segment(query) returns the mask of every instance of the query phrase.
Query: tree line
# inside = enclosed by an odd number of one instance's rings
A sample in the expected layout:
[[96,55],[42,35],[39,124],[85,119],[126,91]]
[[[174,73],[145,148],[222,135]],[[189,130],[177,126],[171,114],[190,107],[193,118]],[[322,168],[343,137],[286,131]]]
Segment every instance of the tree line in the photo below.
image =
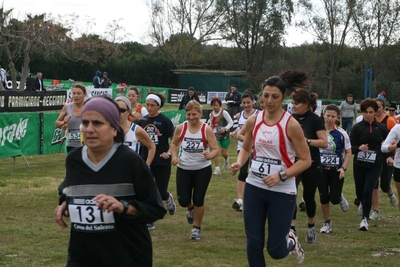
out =
[[[171,69],[210,69],[246,71],[245,81],[257,92],[264,80],[285,70],[294,68],[307,70],[312,78],[310,89],[322,98],[344,98],[350,92],[358,99],[364,98],[364,80],[366,68],[373,68],[373,97],[384,89],[389,99],[396,100],[400,98],[399,88],[400,54],[399,31],[400,0],[236,0],[153,0],[149,2],[151,24],[148,33],[152,40],[153,45],[134,42],[121,42],[117,37],[119,32],[126,31],[115,21],[110,24],[104,37],[84,31],[78,35],[72,20],[51,17],[47,14],[33,15],[28,14],[22,21],[12,17],[12,10],[0,9],[0,64],[7,69],[14,82],[19,76],[22,80],[39,71],[47,78],[90,81],[97,70],[107,71],[112,81],[141,85],[168,87],[178,87],[178,81]],[[285,45],[284,34],[290,25],[314,35],[313,42],[291,47]],[[17,90],[15,82],[13,89]]]

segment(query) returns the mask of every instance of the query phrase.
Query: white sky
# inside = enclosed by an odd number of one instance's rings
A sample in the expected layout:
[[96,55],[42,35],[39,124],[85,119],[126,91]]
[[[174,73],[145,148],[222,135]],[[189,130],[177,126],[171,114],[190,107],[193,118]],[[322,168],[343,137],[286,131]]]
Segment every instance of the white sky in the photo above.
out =
[[[24,19],[26,14],[43,14],[41,13],[52,14],[54,18],[60,15],[64,17],[73,14],[79,16],[80,28],[81,33],[93,33],[104,37],[104,33],[108,24],[112,23],[114,19],[119,22],[117,23],[124,28],[126,34],[121,34],[121,41],[135,41],[144,44],[152,42],[147,35],[150,25],[150,19],[149,10],[146,4],[147,0],[49,0],[41,0],[37,1],[27,0],[3,0],[3,5],[6,10],[13,8],[13,16],[21,20]],[[312,43],[312,37],[308,34],[300,32],[291,27],[286,38],[286,46],[292,46],[300,44],[305,42]],[[85,21],[94,21],[91,28],[87,28]]]

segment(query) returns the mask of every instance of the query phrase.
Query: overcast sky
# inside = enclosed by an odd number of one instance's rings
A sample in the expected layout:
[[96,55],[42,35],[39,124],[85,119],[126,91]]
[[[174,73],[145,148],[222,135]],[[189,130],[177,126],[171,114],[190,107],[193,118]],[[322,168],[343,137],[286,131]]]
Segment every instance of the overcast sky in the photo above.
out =
[[[79,16],[79,20],[83,26],[79,29],[83,32],[98,34],[102,36],[106,29],[107,24],[111,23],[115,19],[124,29],[127,34],[121,37],[125,41],[135,41],[144,44],[152,42],[145,33],[149,31],[150,21],[149,9],[146,4],[147,0],[61,0],[41,0],[37,1],[27,0],[3,0],[4,8],[7,10],[13,8],[13,16],[19,19],[23,19],[26,14],[43,14],[41,13],[51,14],[55,17],[59,15],[66,17],[71,14],[75,14]],[[312,38],[307,34],[302,33],[291,27],[289,34],[286,38],[286,46],[291,46],[304,43],[306,41],[312,44]],[[89,19],[94,21],[95,25],[92,23],[92,28],[87,29],[84,22]]]

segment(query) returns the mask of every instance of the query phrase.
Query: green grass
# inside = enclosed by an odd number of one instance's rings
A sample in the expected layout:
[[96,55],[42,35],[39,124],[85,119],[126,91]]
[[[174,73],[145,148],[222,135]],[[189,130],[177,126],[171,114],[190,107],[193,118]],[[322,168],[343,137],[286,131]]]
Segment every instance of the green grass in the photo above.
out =
[[[32,167],[27,167],[21,158],[16,158],[16,166],[11,158],[0,160],[1,185],[0,190],[0,266],[65,266],[69,234],[69,230],[59,228],[53,218],[53,212],[58,200],[57,186],[63,179],[65,154],[55,154],[52,155],[31,156],[27,158]],[[156,222],[156,229],[151,232],[154,246],[154,266],[247,266],[242,213],[234,211],[231,206],[236,194],[236,178],[224,171],[221,176],[213,176],[210,184],[205,203],[206,211],[203,224],[203,238],[198,241],[189,240],[191,226],[186,223],[184,208],[179,208],[174,216],[167,215],[163,220]],[[376,222],[370,221],[370,229],[367,233],[358,230],[360,219],[356,207],[351,202],[349,212],[343,213],[338,206],[331,207],[333,230],[331,234],[319,234],[314,244],[307,244],[304,240],[306,229],[306,213],[298,212],[297,228],[300,241],[306,252],[305,266],[397,266],[400,254],[398,209],[390,206],[389,201],[385,194],[381,194],[381,220]],[[354,186],[350,167],[347,172],[344,192],[350,203],[354,198]],[[267,266],[290,266],[295,264],[290,256],[282,260],[273,260],[266,254]],[[173,168],[169,189],[175,195],[175,168]],[[230,150],[230,158],[232,162],[236,159],[235,146],[237,140],[233,140]],[[323,222],[322,212],[318,208],[316,217],[318,231]]]
[[[65,266],[69,236],[69,229],[61,229],[53,220],[53,212],[58,202],[57,186],[63,179],[65,154],[54,154],[26,157],[32,167],[27,167],[22,158],[16,158],[15,166],[12,158],[0,159],[0,266],[27,266],[50,267]],[[184,208],[178,207],[176,215],[171,216],[167,214],[164,219],[156,222],[156,229],[151,232],[154,252],[154,266],[186,266],[200,267],[247,266],[246,251],[246,240],[243,225],[243,214],[233,210],[231,205],[236,195],[236,178],[223,169],[223,174],[212,178],[205,202],[206,211],[202,227],[203,235],[202,240],[194,241],[189,239],[191,227],[186,221]],[[398,208],[391,207],[386,194],[381,194],[381,220],[376,222],[370,221],[370,228],[368,232],[362,232],[357,229],[361,219],[353,202],[355,195],[351,164],[346,173],[344,193],[350,204],[350,210],[344,214],[338,206],[331,207],[331,218],[333,225],[333,232],[329,234],[319,234],[315,243],[309,245],[304,241],[307,221],[305,212],[298,212],[297,229],[300,241],[307,254],[303,266],[350,266],[397,266],[400,258],[399,215]],[[290,255],[282,260],[274,260],[265,252],[267,266],[295,266]],[[176,196],[175,167],[173,167],[169,189]],[[230,161],[236,160],[236,140],[232,139],[230,150]],[[317,228],[319,232],[323,222],[322,212],[318,207],[316,218]],[[317,192],[316,199],[318,204],[319,200]]]

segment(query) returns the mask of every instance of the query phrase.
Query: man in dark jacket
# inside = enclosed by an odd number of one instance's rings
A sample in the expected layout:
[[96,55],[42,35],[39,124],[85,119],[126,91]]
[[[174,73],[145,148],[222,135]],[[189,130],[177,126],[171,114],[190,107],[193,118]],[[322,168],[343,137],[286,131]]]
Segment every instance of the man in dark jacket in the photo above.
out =
[[46,92],[46,88],[45,90],[43,83],[42,74],[41,72],[38,72],[32,86],[32,89],[30,90],[37,92]]
[[94,88],[100,88],[102,87],[102,83],[103,81],[101,79],[102,73],[99,71],[97,71],[96,74],[93,79],[93,84]]
[[238,113],[240,112],[241,96],[241,95],[237,90],[236,85],[231,85],[231,91],[226,95],[225,99],[227,103],[227,110],[228,112],[231,116],[232,117]]
[[110,79],[108,78],[108,74],[107,72],[103,72],[103,76],[102,79],[103,79],[101,87],[104,88],[109,88],[112,83]]
[[183,96],[181,101],[180,103],[179,110],[180,110],[184,109],[187,104],[190,100],[196,100],[199,104],[200,102],[198,95],[195,92],[194,88],[193,87],[189,87],[188,92]]

